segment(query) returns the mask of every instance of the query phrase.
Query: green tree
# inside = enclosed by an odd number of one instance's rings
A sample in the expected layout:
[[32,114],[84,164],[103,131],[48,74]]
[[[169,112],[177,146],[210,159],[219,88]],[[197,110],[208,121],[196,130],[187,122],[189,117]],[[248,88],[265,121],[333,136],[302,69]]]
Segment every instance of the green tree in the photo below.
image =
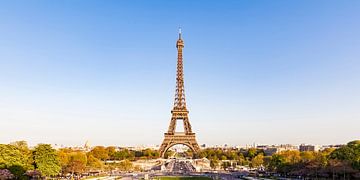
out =
[[85,153],[84,152],[76,151],[77,152],[73,152],[69,153],[68,157],[67,170],[69,172],[71,172],[71,174],[84,172],[86,168],[87,162],[87,157]]
[[108,159],[109,158],[108,153],[108,152],[105,147],[101,146],[97,146],[93,148],[89,153],[92,155],[96,158],[104,161]]
[[359,170],[360,170],[360,140],[356,140],[348,143],[347,145],[335,150],[329,155],[331,159],[337,159],[346,161],[350,163],[354,169]]
[[24,159],[23,160],[25,164],[24,168],[27,170],[32,170],[34,168],[33,165],[34,161],[33,163],[32,151],[30,150],[26,141],[16,141],[9,144],[12,145],[18,149],[21,153],[22,154]]
[[69,156],[68,154],[72,151],[68,149],[59,149],[57,152],[57,157],[58,155],[60,165],[62,170],[62,173],[65,173],[66,171],[67,166],[69,161]]
[[278,154],[273,154],[270,160],[269,165],[269,169],[273,171],[281,172],[281,171],[284,166],[286,162],[285,163],[285,159],[282,155]]
[[0,144],[0,169],[9,169],[13,175],[14,173],[14,175],[19,178],[20,177],[24,174],[29,166],[28,167],[27,157],[22,154],[20,150],[16,147],[14,145],[10,145]]
[[252,167],[256,168],[261,166],[262,164],[263,166],[264,161],[264,157],[262,153],[259,154],[252,159],[251,162]]
[[237,156],[237,160],[236,158],[238,164],[244,166],[244,165],[248,165],[248,161],[247,161],[242,153],[241,153]]
[[155,158],[159,158],[160,156],[160,154],[158,150],[153,150],[152,153],[152,157]]
[[210,159],[210,167],[214,169],[216,169],[218,166],[220,161],[219,161],[217,157]]
[[59,159],[55,150],[48,144],[40,144],[36,146],[33,155],[34,153],[34,159],[36,167],[36,169],[40,171],[42,175],[47,176],[53,176],[58,175],[61,170]]
[[355,158],[355,155],[353,149],[348,146],[343,146],[345,147],[342,147],[338,149],[337,149],[331,153],[330,157],[333,159],[337,159],[350,161]]
[[200,159],[201,158],[207,157],[207,154],[208,156],[207,152],[204,150],[200,151],[198,154]]
[[236,160],[238,158],[238,154],[234,151],[228,151],[226,155],[227,157],[227,159],[232,160]]
[[98,169],[103,169],[104,165],[103,162],[96,158],[92,155],[90,155],[92,154],[88,155],[87,161],[87,165],[88,169],[95,170],[93,169],[100,170]]
[[293,164],[294,164],[300,161],[301,160],[300,153],[298,150],[285,150],[287,151],[283,151],[279,153],[280,155],[284,157],[286,163]]
[[114,160],[115,159],[115,155],[114,157],[116,150],[117,149],[113,146],[108,146],[110,147],[106,147],[106,149],[108,156],[109,159]]
[[248,157],[251,159],[257,155],[257,149],[255,148],[249,148],[246,155]]
[[312,151],[303,151],[305,152],[301,152],[300,155],[302,163],[308,163],[314,160],[315,158],[314,152]]

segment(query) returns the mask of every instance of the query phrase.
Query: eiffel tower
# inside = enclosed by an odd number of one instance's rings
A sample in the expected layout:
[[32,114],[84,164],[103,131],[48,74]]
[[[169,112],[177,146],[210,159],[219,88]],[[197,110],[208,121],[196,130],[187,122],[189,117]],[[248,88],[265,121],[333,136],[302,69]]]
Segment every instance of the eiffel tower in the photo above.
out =
[[[186,105],[184,89],[183,63],[182,52],[184,46],[184,42],[181,36],[181,29],[179,29],[179,37],[177,41],[176,45],[178,52],[177,65],[176,84],[176,88],[174,106],[171,112],[172,115],[169,127],[167,133],[164,133],[165,137],[159,150],[162,158],[168,149],[175,145],[180,144],[184,145],[188,147],[196,154],[200,149],[195,137],[195,133],[193,133],[191,127],[188,116],[189,111],[187,110]],[[184,132],[175,132],[176,126],[176,122],[179,120],[183,120]]]

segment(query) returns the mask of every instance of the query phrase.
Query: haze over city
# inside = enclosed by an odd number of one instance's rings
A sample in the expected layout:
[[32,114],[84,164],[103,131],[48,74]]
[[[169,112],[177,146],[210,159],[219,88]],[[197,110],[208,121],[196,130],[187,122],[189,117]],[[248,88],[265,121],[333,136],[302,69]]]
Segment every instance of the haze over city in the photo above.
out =
[[177,50],[175,44],[178,37],[178,26],[182,28],[184,43],[184,66],[186,97],[190,120],[199,144],[229,144],[233,145],[258,144],[343,144],[359,138],[360,116],[360,46],[359,1],[262,1],[230,1],[226,3],[207,1],[134,1],[31,1],[1,1],[0,9],[0,143],[7,143],[18,140],[26,140],[30,144],[45,143],[71,145],[83,145],[87,140],[93,145],[124,145],[160,144],[169,124],[174,97]]

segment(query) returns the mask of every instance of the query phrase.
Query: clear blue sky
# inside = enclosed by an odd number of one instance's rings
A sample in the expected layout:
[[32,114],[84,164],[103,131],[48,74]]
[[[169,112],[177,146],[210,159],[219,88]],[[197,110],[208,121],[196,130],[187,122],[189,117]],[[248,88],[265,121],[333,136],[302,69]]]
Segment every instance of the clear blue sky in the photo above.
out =
[[127,145],[160,144],[169,123],[175,88],[176,50],[175,45],[178,27],[182,27],[185,44],[184,54],[186,94],[191,123],[200,144],[263,144],[298,143],[329,144],[344,143],[360,137],[360,1],[284,1],[150,1],[103,1],[99,0],[29,1],[6,0],[0,2],[0,144],[18,140],[26,140],[31,144],[42,143],[55,143],[69,145],[81,145],[88,139],[92,145]]

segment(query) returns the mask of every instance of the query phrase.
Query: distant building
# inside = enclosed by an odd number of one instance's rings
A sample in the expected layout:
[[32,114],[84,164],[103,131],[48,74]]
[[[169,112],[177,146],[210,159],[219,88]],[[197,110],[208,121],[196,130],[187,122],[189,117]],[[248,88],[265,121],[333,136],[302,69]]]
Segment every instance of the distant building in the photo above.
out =
[[336,149],[345,146],[343,144],[340,144],[336,145],[325,145],[321,146],[319,150],[324,150],[328,148],[332,148]]
[[316,146],[312,145],[301,144],[299,147],[299,151],[301,152],[310,151],[317,151],[317,150]]
[[270,146],[266,145],[257,145],[256,148],[259,149],[263,149],[264,150],[268,148]]
[[289,144],[282,144],[280,145],[270,145],[272,146],[266,145],[260,145],[256,146],[257,149],[261,149],[263,150],[265,155],[268,156],[270,156],[276,153],[278,153],[282,151],[291,150],[296,150],[298,149],[297,146],[296,146]]

